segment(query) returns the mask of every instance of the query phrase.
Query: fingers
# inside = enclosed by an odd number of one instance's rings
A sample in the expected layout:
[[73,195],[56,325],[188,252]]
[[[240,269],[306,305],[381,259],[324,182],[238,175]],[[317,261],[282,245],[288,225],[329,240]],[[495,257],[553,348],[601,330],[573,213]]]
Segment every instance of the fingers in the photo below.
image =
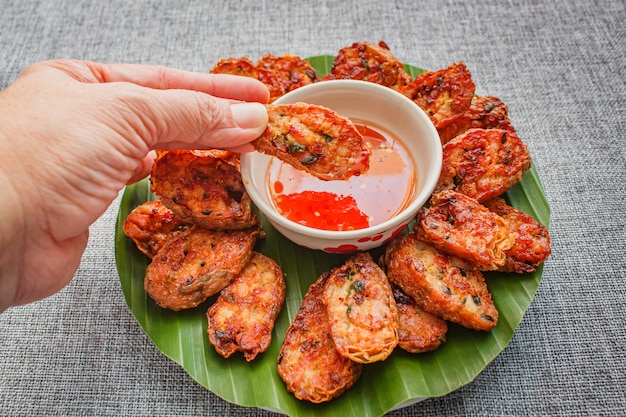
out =
[[126,118],[124,125],[132,127],[143,140],[149,149],[203,149],[216,148],[230,150],[246,144],[260,136],[267,126],[268,118],[266,106],[255,102],[234,102],[194,91],[180,90],[161,90],[144,89],[140,93],[127,96],[121,93],[123,103],[131,106],[131,111],[121,110],[118,117]]
[[235,147],[228,149],[229,151],[237,153],[245,153],[255,151],[255,147],[251,144],[250,143],[246,143],[246,144]]
[[193,148],[197,149],[216,148],[231,150],[250,149],[248,143],[261,135],[266,128],[268,117],[265,104],[270,94],[264,84],[254,78],[221,74],[203,74],[158,66],[123,64],[102,64],[90,62],[67,60],[46,61],[35,68],[53,68],[82,83],[84,89],[91,89],[90,84],[99,83],[100,88],[93,88],[94,95],[106,92],[109,101],[105,105],[108,111],[100,114],[108,116],[106,122],[114,130],[129,138],[133,137],[142,139],[149,149]]
[[154,151],[150,151],[139,163],[133,172],[131,176],[127,182],[127,186],[128,185],[132,184],[144,178],[150,173],[153,163],[156,158],[156,154]]
[[102,83],[127,82],[149,88],[161,90],[173,89],[194,90],[218,97],[243,101],[251,101],[265,103],[269,100],[269,91],[263,83],[253,78],[224,74],[207,74],[175,69],[161,66],[129,64],[104,64],[86,61],[61,60],[47,61],[48,65],[64,72],[75,79],[84,82],[98,82]]

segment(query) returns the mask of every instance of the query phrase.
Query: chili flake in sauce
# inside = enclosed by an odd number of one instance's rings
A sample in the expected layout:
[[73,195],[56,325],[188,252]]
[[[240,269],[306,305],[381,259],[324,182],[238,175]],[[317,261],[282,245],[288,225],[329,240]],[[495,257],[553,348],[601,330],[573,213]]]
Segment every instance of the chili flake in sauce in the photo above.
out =
[[345,231],[365,228],[369,226],[369,217],[359,210],[355,199],[351,196],[346,196],[324,191],[304,191],[297,193],[276,195],[275,202],[277,207],[281,214],[290,220],[308,227],[325,230]]

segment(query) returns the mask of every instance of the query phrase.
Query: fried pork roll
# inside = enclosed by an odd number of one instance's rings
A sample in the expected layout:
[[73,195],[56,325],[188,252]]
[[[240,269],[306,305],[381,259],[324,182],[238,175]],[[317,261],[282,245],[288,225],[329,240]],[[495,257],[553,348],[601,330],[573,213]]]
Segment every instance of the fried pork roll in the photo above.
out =
[[414,228],[419,238],[430,243],[442,251],[462,258],[476,264],[480,270],[495,270],[504,265],[506,257],[505,251],[511,248],[513,244],[513,238],[510,233],[508,222],[500,216],[490,211],[476,200],[463,194],[453,191],[442,191],[431,198],[429,207],[423,207],[418,213]]
[[228,74],[251,77],[261,81],[268,89],[270,93],[269,103],[270,103],[286,93],[286,90],[281,82],[279,76],[275,71],[266,68],[260,67],[246,57],[236,58],[226,58],[219,60],[216,64],[210,71],[211,74]]
[[392,286],[394,298],[399,312],[399,326],[398,330],[399,340],[398,346],[404,350],[411,353],[420,353],[436,350],[446,339],[446,335],[448,328],[447,324],[444,320],[433,314],[427,312],[418,306],[414,299],[402,291],[397,285]]
[[515,133],[515,129],[511,123],[508,113],[508,107],[499,98],[492,96],[473,96],[469,108],[460,116],[447,126],[438,130],[442,144],[446,143],[455,137],[473,128],[492,129],[492,128],[506,130]]
[[254,245],[261,230],[259,226],[246,229],[230,231],[208,230],[196,225],[174,235],[155,255],[147,268],[144,283],[144,287],[149,296],[161,307],[173,310],[189,309],[197,306],[230,284],[250,261]]
[[159,200],[145,202],[138,206],[131,211],[125,220],[123,226],[123,230],[126,235],[133,240],[139,250],[150,258],[153,257],[173,234],[190,226],[189,224],[183,222],[168,208]]
[[452,189],[482,202],[498,197],[521,181],[523,174],[531,167],[531,158],[526,146],[521,139],[511,132],[499,129],[471,129],[449,141],[443,147],[442,171],[434,192]]
[[505,264],[497,269],[500,271],[521,273],[532,272],[548,258],[551,253],[550,237],[547,228],[536,220],[531,216],[507,204],[503,198],[498,198],[485,203],[485,206],[491,211],[505,219],[508,223],[510,228],[510,232],[514,239],[514,242],[511,248],[505,251],[506,257]]
[[286,54],[282,56],[276,56],[268,53],[258,60],[257,67],[266,69],[275,73],[284,90],[288,92],[305,85],[311,84],[320,81],[315,69],[306,61],[295,55]]
[[230,230],[248,228],[258,223],[258,219],[252,211],[252,203],[244,187],[238,167],[229,161],[202,151],[171,150],[173,151],[159,151],[151,172],[151,189],[173,213],[184,222],[197,224],[208,229]]
[[445,254],[429,244],[418,239],[415,233],[411,232],[394,238],[386,248],[381,260],[390,281],[402,289],[404,293],[413,298],[418,306],[425,311],[441,318],[474,330],[490,331],[497,324],[498,312],[493,302],[482,273],[477,270],[472,270],[473,266],[464,260]]
[[326,402],[339,396],[351,387],[358,379],[362,372],[362,365],[346,358],[338,353],[332,338],[328,313],[322,300],[326,281],[330,274],[326,272],[319,277],[316,282],[309,287],[300,305],[297,313],[286,333],[277,361],[278,373],[285,383],[288,391],[293,393],[296,398],[316,403]]
[[260,353],[266,351],[270,344],[275,321],[282,307],[285,296],[285,283],[282,270],[275,261],[260,253],[255,252],[250,261],[239,275],[225,288],[221,291],[216,301],[207,311],[209,341],[220,355],[227,358],[237,351],[243,352],[245,359],[250,362]]
[[327,108],[304,103],[268,106],[269,121],[267,129],[261,136],[252,142],[255,148],[259,151],[276,157],[300,170],[305,171],[323,180],[346,180],[354,175],[360,175],[368,170],[371,151],[367,146],[363,137],[354,124],[348,119]]
[[332,271],[326,283],[323,302],[327,305],[333,339],[340,354],[356,362],[369,363],[385,360],[398,344],[398,312],[390,285],[384,272],[372,259],[370,253],[360,253],[350,258],[341,266]]
[[322,80],[345,79],[361,80],[380,84],[393,89],[398,90],[404,87],[411,82],[411,77],[404,69],[403,65],[392,53],[388,45],[381,40],[377,45],[366,42],[358,42],[339,50],[333,62],[333,64],[328,74]]
[[470,106],[475,89],[475,85],[472,79],[471,74],[464,63],[454,63],[447,68],[436,71],[428,71],[417,76],[411,83],[400,89],[400,92],[415,102],[418,106],[424,110],[438,130],[445,128],[459,118]]

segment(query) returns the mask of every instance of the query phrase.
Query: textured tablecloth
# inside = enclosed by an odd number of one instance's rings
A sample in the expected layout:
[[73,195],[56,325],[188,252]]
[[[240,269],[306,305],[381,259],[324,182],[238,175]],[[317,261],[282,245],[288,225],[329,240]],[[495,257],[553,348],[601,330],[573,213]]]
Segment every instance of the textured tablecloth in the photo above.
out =
[[[625,260],[626,96],[626,4],[624,0],[594,1],[373,1],[367,0],[276,2],[269,1],[63,0],[54,1],[4,0],[0,2],[0,87],[7,87],[29,63],[50,58],[75,58],[109,62],[152,63],[205,72],[220,58],[245,55],[255,60],[265,53],[305,55],[331,54],[353,42],[385,40],[399,60],[435,70],[463,60],[471,70],[479,94],[496,95],[507,104],[518,133],[527,143],[552,210],[550,226],[553,254],[545,265],[542,284],[510,344],[473,382],[444,397],[431,399],[394,412],[390,416],[523,416],[626,415],[626,264]],[[92,227],[90,242],[74,281],[60,293],[48,299],[8,311],[0,316],[0,416],[156,415],[269,416],[273,413],[229,404],[195,383],[179,366],[164,357],[141,330],[125,304],[115,266],[114,229],[119,197]]]

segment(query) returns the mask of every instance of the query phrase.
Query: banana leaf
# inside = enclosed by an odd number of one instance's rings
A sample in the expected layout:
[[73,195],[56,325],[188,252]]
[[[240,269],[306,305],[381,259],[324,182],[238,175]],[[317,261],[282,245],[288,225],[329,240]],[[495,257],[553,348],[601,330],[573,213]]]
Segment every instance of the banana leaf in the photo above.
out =
[[[490,362],[507,346],[533,299],[541,280],[542,268],[533,273],[522,274],[487,273],[486,280],[499,313],[499,324],[489,333],[472,331],[450,323],[446,342],[433,353],[409,354],[398,348],[386,361],[365,366],[361,378],[347,393],[327,403],[318,405],[298,400],[288,392],[277,372],[276,361],[285,333],[296,313],[303,295],[321,273],[339,265],[346,259],[346,255],[335,255],[303,248],[292,243],[277,232],[259,212],[266,237],[258,242],[256,249],[277,261],[286,275],[287,291],[286,300],[274,329],[272,342],[268,350],[249,363],[240,356],[234,355],[226,359],[217,354],[208,341],[206,312],[215,297],[194,309],[176,312],[160,308],[144,293],[143,282],[148,260],[122,232],[123,221],[134,207],[155,197],[150,191],[149,180],[144,180],[125,188],[117,219],[115,245],[116,263],[126,303],[139,324],[155,345],[165,356],[179,364],[195,381],[225,400],[238,405],[276,411],[291,416],[379,417],[392,410],[427,398],[445,395],[473,381]],[[545,225],[549,225],[550,211],[536,169],[532,165],[518,185],[504,196],[510,204],[528,213]],[[323,55],[307,58],[321,76],[330,70],[334,56]],[[405,64],[406,69],[413,77],[424,71],[419,68]]]

